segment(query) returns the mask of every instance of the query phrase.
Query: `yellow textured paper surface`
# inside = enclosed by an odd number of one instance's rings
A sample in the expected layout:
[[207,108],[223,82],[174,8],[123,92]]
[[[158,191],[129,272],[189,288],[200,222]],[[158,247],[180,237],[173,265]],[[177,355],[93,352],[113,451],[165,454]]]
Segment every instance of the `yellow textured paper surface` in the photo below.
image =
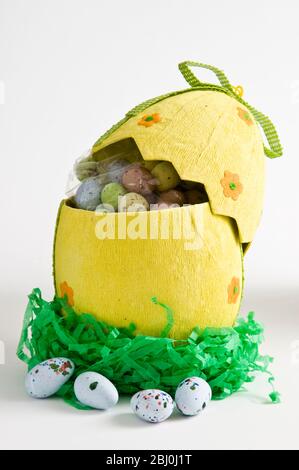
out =
[[[235,219],[237,223],[241,242],[251,242],[260,220],[263,202],[264,182],[264,154],[261,133],[254,119],[246,108],[234,99],[223,93],[212,91],[193,91],[168,98],[153,105],[137,116],[131,118],[100,144],[93,149],[94,153],[98,150],[110,144],[130,137],[134,139],[144,159],[149,160],[164,160],[172,162],[182,179],[197,181],[204,184],[209,197],[211,208],[214,214],[226,215]],[[243,190],[236,200],[225,196],[221,182],[225,172],[238,175]],[[161,120],[147,128],[138,124],[142,116],[159,113]]]
[[[166,323],[165,312],[151,302],[151,297],[155,296],[160,300],[173,308],[175,323],[170,336],[177,338],[185,338],[197,324],[201,327],[212,326],[219,327],[233,325],[239,308],[242,286],[242,257],[235,222],[229,218],[212,214],[208,203],[200,205],[190,206],[170,210],[143,212],[142,216],[147,222],[147,227],[144,233],[145,239],[98,239],[101,232],[98,225],[102,218],[94,213],[71,208],[63,204],[59,215],[54,250],[54,265],[56,292],[61,295],[60,285],[65,282],[73,289],[75,309],[80,312],[88,312],[100,319],[118,327],[126,327],[133,321],[141,333],[158,336]],[[158,227],[168,226],[171,235],[178,224],[178,217],[189,217],[192,223],[191,238],[170,239],[150,239],[150,228],[158,216]],[[115,223],[117,234],[119,226],[127,227],[127,234],[136,220],[136,213],[126,217],[125,213],[105,214],[111,226]],[[237,279],[239,283],[239,289],[232,294],[232,289]]]

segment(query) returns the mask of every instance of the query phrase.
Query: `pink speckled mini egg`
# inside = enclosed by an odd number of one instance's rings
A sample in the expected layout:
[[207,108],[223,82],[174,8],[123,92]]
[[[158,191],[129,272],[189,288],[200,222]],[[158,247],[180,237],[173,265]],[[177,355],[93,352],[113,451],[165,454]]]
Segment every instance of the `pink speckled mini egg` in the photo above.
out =
[[160,390],[155,389],[143,390],[145,391],[138,392],[132,397],[131,402],[131,407],[134,413],[140,418],[148,422],[155,423],[159,423],[169,418],[172,413],[174,408],[174,404],[172,399],[170,395]]

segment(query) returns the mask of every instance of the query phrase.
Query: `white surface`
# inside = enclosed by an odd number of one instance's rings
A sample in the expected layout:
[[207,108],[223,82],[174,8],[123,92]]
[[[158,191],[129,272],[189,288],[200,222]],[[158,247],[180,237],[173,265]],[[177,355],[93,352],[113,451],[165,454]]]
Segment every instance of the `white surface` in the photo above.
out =
[[[251,2],[190,0],[186,2],[171,0],[144,2],[137,1],[55,0],[0,0],[0,142],[1,176],[0,194],[1,214],[0,250],[1,268],[0,339],[5,345],[6,363],[0,367],[0,448],[287,448],[298,448],[299,337],[298,318],[299,285],[298,241],[299,229],[298,202],[299,59],[296,49],[299,38],[298,20],[299,4],[292,0]],[[261,404],[269,390],[257,382],[250,387],[253,395],[241,393],[223,402],[213,402],[201,417],[189,419],[177,417],[157,426],[140,422],[130,413],[128,400],[124,400],[113,411],[84,413],[72,409],[56,399],[45,402],[28,399],[23,390],[24,367],[14,356],[27,294],[37,285],[49,299],[53,294],[51,274],[51,251],[56,212],[72,162],[129,109],[142,100],[186,86],[175,65],[185,59],[207,62],[224,69],[233,84],[243,84],[247,101],[271,117],[278,128],[285,150],[284,158],[267,162],[268,178],[263,222],[245,264],[247,285],[242,312],[254,309],[267,328],[266,350],[277,357],[273,369],[279,379],[277,386],[283,393],[283,404],[276,406]],[[203,79],[213,77],[202,72]]]
[[266,339],[263,350],[266,354],[275,355],[275,362],[271,368],[277,378],[276,387],[282,394],[282,403],[278,405],[269,404],[267,397],[270,390],[266,377],[258,376],[257,380],[248,386],[248,392],[241,392],[223,401],[212,401],[201,415],[189,418],[174,414],[169,420],[159,424],[145,423],[138,419],[130,409],[129,398],[122,398],[117,406],[105,412],[97,411],[84,412],[73,409],[59,399],[37,400],[28,397],[24,390],[24,379],[25,367],[15,357],[16,341],[17,333],[20,329],[21,313],[25,306],[24,298],[16,295],[14,300],[3,304],[2,332],[6,341],[6,366],[0,366],[0,448],[11,449],[21,448],[28,449],[258,449],[299,449],[298,434],[299,358],[298,309],[299,293],[293,289],[277,292],[270,290],[247,292],[247,300],[242,309],[243,314],[253,307],[266,326]]

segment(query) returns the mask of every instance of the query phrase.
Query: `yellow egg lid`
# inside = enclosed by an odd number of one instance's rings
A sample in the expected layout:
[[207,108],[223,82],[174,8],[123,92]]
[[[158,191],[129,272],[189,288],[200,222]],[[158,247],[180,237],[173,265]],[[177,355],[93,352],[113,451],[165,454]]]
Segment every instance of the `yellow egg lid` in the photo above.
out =
[[[242,87],[233,87],[222,71],[209,65],[193,62],[183,62],[178,66],[191,88],[170,93],[147,101],[137,106],[127,113],[125,117],[97,140],[92,149],[93,155],[106,146],[132,137],[145,160],[163,160],[172,162],[182,179],[203,183],[209,197],[211,209],[214,214],[229,216],[235,220],[237,224],[241,243],[248,243],[252,241],[261,217],[263,203],[265,164],[264,155],[273,158],[282,156],[282,148],[274,126],[267,116],[258,111],[242,99]],[[199,81],[189,68],[193,66],[201,67],[214,71],[220,82],[220,86]],[[261,127],[270,146],[263,145]]]

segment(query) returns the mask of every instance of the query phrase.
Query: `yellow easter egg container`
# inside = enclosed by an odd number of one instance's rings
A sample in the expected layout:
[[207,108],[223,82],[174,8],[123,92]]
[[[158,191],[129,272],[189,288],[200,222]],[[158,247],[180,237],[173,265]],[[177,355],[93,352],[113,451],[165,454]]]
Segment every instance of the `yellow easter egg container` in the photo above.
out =
[[[77,313],[88,312],[98,319],[118,328],[134,323],[137,329],[136,333],[159,337],[166,321],[150,298],[155,297],[172,308],[174,315],[174,323],[169,334],[171,338],[182,339],[188,337],[194,327],[233,327],[240,305],[243,287],[243,253],[252,241],[261,216],[263,200],[265,154],[273,158],[281,155],[281,147],[275,130],[270,120],[243,100],[240,88],[233,88],[223,73],[213,67],[185,61],[179,67],[191,87],[150,100],[136,107],[94,144],[91,155],[94,160],[101,160],[111,146],[129,142],[136,146],[145,161],[157,160],[171,162],[182,179],[203,184],[210,202],[180,208],[134,213],[99,214],[74,208],[69,201],[62,201],[58,215],[54,247],[54,273],[56,294],[61,297],[69,292],[69,298]],[[205,67],[215,72],[220,81],[219,86],[200,82],[190,70],[191,66]],[[261,125],[269,142],[270,148],[264,147],[260,129]]]

